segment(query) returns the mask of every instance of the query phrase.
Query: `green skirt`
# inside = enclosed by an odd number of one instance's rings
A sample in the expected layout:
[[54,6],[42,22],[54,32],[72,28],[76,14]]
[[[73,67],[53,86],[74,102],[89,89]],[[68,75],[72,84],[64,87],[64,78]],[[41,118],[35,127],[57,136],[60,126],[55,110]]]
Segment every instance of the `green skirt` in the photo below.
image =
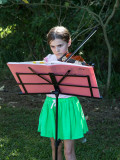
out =
[[[69,139],[69,140],[78,139],[84,137],[84,134],[88,132],[88,129],[85,117],[80,103],[77,97],[70,97],[68,98],[59,98],[58,101],[58,139],[64,140]],[[41,111],[39,119],[38,132],[41,132],[41,136],[52,138],[56,139],[55,138],[55,128],[56,110],[56,102],[55,98],[47,97],[43,105],[43,107]]]

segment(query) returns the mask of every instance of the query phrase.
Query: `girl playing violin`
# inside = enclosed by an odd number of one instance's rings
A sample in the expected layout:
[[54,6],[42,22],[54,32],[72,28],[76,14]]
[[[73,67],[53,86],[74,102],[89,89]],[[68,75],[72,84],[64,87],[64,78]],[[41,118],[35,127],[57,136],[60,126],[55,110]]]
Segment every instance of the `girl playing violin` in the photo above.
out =
[[[83,138],[84,134],[88,132],[88,129],[84,114],[80,103],[77,97],[76,96],[59,94],[58,106],[58,139],[62,140],[58,148],[58,160],[62,160],[62,154],[61,150],[64,143],[64,155],[66,160],[76,160],[76,158],[74,146],[74,141],[77,139]],[[43,107],[41,111],[39,119],[38,132],[41,132],[41,136],[48,137],[49,137],[51,141],[52,153],[52,159],[55,160],[55,122],[56,112],[55,95],[53,94],[47,94]],[[50,45],[51,50],[54,54],[47,54],[49,55],[44,58],[44,61],[48,62],[53,61],[58,61],[64,55],[68,54],[68,49],[71,44],[71,39],[69,31],[64,27],[62,26],[58,26],[53,28],[52,28],[47,35],[48,44]]]

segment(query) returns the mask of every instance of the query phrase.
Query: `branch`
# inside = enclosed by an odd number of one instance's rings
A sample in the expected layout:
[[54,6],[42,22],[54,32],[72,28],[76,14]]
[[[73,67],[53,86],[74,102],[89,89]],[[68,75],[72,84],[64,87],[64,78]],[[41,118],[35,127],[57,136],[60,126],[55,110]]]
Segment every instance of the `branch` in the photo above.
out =
[[111,1],[112,0],[110,0],[108,6],[107,11],[106,9],[105,17],[103,21],[105,21],[106,20],[109,13],[109,9]]
[[98,26],[98,25],[90,27],[86,29],[85,29],[76,36],[72,41],[72,43],[73,43],[75,39],[79,36],[84,33],[88,33],[86,32],[89,31],[89,30],[94,28]]
[[[61,25],[61,6],[59,9],[59,14],[58,21],[58,25]],[[61,0],[60,1],[60,7],[61,5]]]
[[66,7],[65,15],[63,19],[61,21],[61,25],[65,20],[67,15],[67,11],[68,9]]
[[13,2],[12,4],[7,6],[8,5],[1,5],[0,8],[8,8],[15,5]]
[[106,21],[105,26],[106,27],[107,26],[109,22],[112,18],[113,17],[115,12],[119,5],[119,0],[115,0],[117,1],[115,3],[111,14]]
[[59,17],[58,17],[56,12],[53,8],[52,6],[49,6],[53,11],[56,17],[58,22],[59,22]]
[[95,13],[91,11],[88,7],[83,6],[83,7],[80,8],[83,9],[84,9],[93,16],[93,17],[99,24],[99,16]]
[[[85,10],[84,12],[81,19],[79,25],[78,23],[77,31],[75,32],[77,32],[81,24],[81,23],[83,20],[85,16]],[[84,25],[85,25],[85,24],[84,23]]]
[[[79,32],[79,31],[85,24],[81,27],[80,26],[82,21],[85,16],[85,10],[84,12],[81,19],[80,20],[80,21],[76,30],[73,34],[73,35],[70,36],[73,36],[74,35]],[[74,39],[76,39],[75,37]],[[77,37],[77,36],[76,35],[76,37]]]
[[99,17],[102,12],[104,8],[107,1],[108,0],[105,0],[101,9],[99,13]]
[[[26,5],[34,7],[35,6],[47,6],[45,5],[56,7],[66,8],[66,6],[64,5],[62,5],[50,3],[45,2],[47,3],[32,3],[26,4]],[[68,8],[74,8],[75,10],[76,7],[70,6],[69,4]],[[23,3],[17,3],[15,4],[19,4],[23,5]],[[78,9],[79,7],[80,6],[77,7]]]

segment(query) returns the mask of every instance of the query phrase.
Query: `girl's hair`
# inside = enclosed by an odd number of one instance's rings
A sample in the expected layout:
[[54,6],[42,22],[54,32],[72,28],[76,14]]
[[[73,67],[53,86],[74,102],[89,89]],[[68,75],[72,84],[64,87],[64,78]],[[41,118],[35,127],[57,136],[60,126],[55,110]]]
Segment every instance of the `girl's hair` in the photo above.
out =
[[57,39],[61,39],[67,42],[68,43],[71,37],[69,32],[65,27],[61,26],[55,26],[57,27],[53,27],[48,33],[47,36],[47,40],[50,45],[50,43],[51,41]]

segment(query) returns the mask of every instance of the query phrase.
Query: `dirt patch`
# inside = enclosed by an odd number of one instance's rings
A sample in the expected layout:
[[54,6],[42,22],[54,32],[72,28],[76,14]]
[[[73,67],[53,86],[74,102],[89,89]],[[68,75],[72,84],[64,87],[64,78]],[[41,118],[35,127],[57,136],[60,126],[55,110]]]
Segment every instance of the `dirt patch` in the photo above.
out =
[[[44,94],[32,95],[19,95],[20,91],[21,92],[19,88],[14,79],[10,80],[9,79],[1,82],[0,83],[0,105],[5,105],[15,107],[22,107],[33,108],[37,107],[41,108],[45,98],[45,96]],[[99,117],[99,120],[102,120],[106,118],[109,119],[113,118],[116,119],[120,119],[120,100],[112,99],[114,100],[99,99],[95,99],[82,97],[78,97],[83,107],[83,109],[87,119],[90,120],[90,116],[91,118],[94,114],[94,117]]]
[[21,95],[21,91],[16,83],[16,81],[14,80],[7,80],[3,82],[0,82],[0,89],[1,87],[0,96],[0,104],[3,105],[3,104],[6,105],[16,107],[26,107],[30,108],[37,107],[41,107],[44,101],[45,95],[40,95],[42,94],[36,95]]

